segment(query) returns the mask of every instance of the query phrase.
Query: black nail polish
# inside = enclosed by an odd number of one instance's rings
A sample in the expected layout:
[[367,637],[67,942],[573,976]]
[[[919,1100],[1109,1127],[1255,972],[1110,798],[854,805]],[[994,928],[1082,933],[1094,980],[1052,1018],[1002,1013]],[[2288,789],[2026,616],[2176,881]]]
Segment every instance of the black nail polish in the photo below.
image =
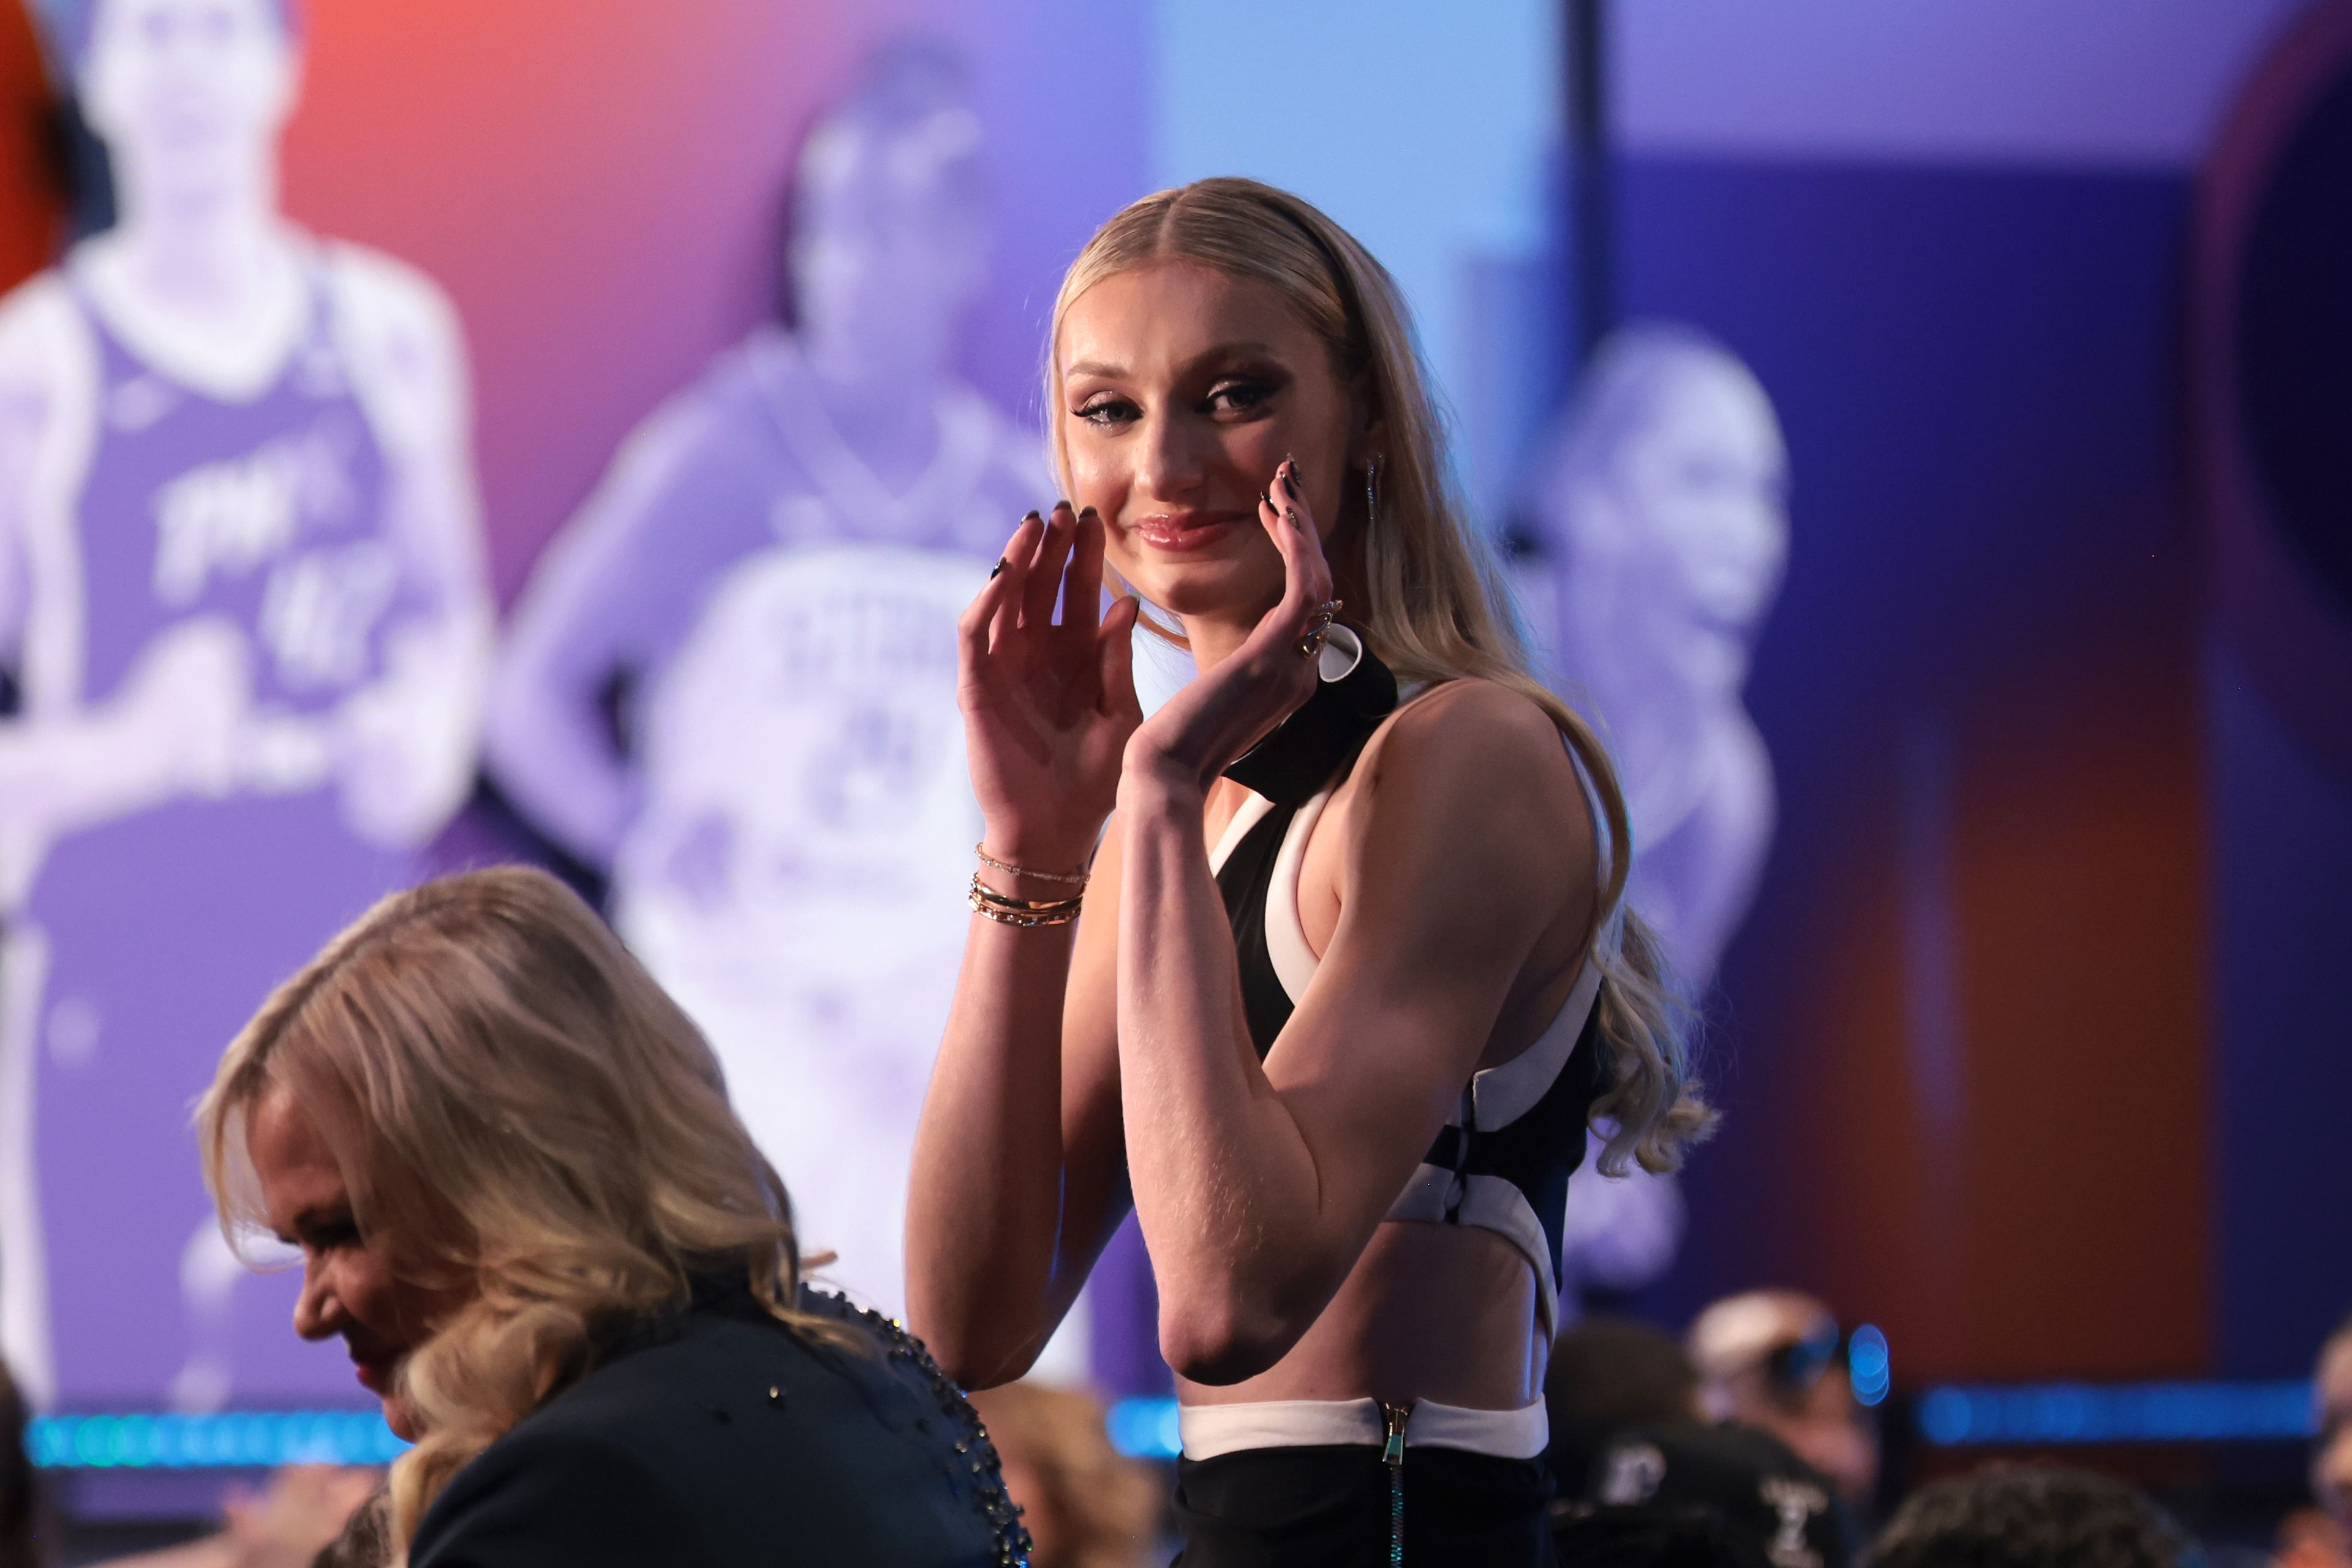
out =
[[1097,510],[1090,505],[1080,510],[1078,516],[1080,521],[1097,518]]
[[1270,490],[1261,490],[1261,504],[1269,507],[1273,504],[1271,500]]
[[1287,459],[1289,473],[1288,482],[1294,492],[1298,492],[1303,485],[1303,475],[1296,458]]
[[1000,557],[989,574],[989,579],[992,582],[1005,568],[1008,563],[1005,558]]
[[1033,509],[1024,514],[1023,522],[1044,521],[1039,510]]
[[1286,508],[1284,514],[1295,531],[1303,532],[1303,523],[1297,511],[1294,509]]

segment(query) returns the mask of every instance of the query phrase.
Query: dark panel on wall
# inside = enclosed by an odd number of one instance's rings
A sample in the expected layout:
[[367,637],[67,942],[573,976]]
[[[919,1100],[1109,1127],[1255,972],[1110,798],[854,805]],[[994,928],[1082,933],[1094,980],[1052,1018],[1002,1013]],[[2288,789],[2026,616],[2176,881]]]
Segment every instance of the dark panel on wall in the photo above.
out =
[[2269,1377],[2306,1370],[2319,1342],[2352,1305],[2352,1252],[2341,1246],[2341,1214],[2352,1193],[2352,1138],[2347,1138],[2345,977],[2352,972],[2352,476],[2342,432],[2352,413],[2352,314],[2344,283],[2352,232],[2352,0],[2312,5],[2255,72],[2220,132],[2199,182],[2192,308],[2199,499],[2208,541],[2210,649],[2206,709],[2216,857],[2218,1348],[2224,1371]]
[[2188,187],[2173,176],[1632,160],[1622,171],[1622,286],[1628,316],[1686,319],[1719,334],[1751,363],[1780,407],[1793,457],[1795,545],[1788,590],[1759,653],[1750,701],[1777,762],[1783,819],[1760,900],[1724,971],[1713,1075],[1730,1121],[1691,1173],[1694,1239],[1664,1307],[1685,1310],[1720,1289],[1774,1280],[1811,1286],[1890,1330],[1906,1376],[2137,1375],[2200,1368],[2208,1352],[2205,831],[2195,649],[2196,569],[2180,462],[2179,328]]

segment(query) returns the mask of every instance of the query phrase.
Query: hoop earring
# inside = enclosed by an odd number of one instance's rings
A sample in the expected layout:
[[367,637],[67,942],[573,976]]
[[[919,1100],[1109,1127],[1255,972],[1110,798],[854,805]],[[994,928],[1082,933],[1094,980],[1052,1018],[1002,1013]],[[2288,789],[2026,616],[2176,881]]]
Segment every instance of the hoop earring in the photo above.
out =
[[1367,458],[1365,479],[1365,488],[1367,516],[1367,531],[1370,529],[1377,517],[1377,457]]

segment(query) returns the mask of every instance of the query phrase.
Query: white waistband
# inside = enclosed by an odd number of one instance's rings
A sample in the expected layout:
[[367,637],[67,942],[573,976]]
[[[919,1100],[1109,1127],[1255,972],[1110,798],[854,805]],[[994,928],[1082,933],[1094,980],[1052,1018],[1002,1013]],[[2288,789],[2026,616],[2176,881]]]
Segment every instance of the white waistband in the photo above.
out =
[[[1301,1446],[1381,1445],[1386,1433],[1380,1403],[1366,1398],[1344,1401],[1276,1401],[1179,1406],[1179,1425],[1183,1456],[1195,1461],[1248,1449]],[[1448,1447],[1513,1459],[1533,1459],[1544,1452],[1549,1441],[1548,1418],[1541,1400],[1517,1410],[1472,1409],[1421,1400],[1412,1406],[1405,1430],[1406,1446]]]

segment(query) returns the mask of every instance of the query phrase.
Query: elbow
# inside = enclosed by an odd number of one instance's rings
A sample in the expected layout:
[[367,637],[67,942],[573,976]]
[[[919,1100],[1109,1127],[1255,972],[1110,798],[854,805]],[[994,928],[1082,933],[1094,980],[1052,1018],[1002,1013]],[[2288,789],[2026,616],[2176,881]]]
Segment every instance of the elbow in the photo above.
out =
[[997,1358],[980,1353],[972,1347],[950,1345],[944,1349],[931,1346],[929,1341],[925,1341],[941,1372],[958,1388],[969,1393],[997,1387],[1017,1380],[1026,1370],[1026,1366],[1008,1368]]
[[1230,1290],[1213,1297],[1162,1298],[1160,1325],[1160,1352],[1171,1369],[1187,1381],[1213,1387],[1234,1384],[1263,1373],[1276,1364],[1296,1344],[1312,1318],[1294,1322],[1292,1315],[1272,1309],[1265,1297],[1253,1302]]
[[1000,1346],[992,1345],[977,1334],[951,1331],[916,1334],[946,1376],[960,1388],[972,1392],[994,1387],[1015,1381],[1026,1373],[1034,1360],[1034,1347],[1007,1352]]
[[926,1288],[919,1276],[909,1276],[907,1321],[909,1331],[923,1344],[942,1372],[958,1386],[970,1391],[998,1386],[1024,1375],[1035,1360],[1039,1342],[1011,1343],[1000,1326],[992,1325],[983,1312],[959,1309],[957,1303]]

